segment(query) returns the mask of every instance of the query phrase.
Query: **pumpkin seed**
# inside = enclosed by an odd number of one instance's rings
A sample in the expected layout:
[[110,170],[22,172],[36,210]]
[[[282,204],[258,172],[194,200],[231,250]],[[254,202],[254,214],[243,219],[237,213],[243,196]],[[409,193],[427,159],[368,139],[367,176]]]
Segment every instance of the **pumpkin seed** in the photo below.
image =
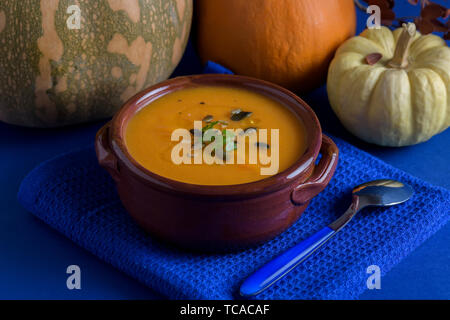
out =
[[270,145],[266,143],[262,142],[257,142],[255,143],[256,147],[268,149],[270,149]]
[[209,122],[211,122],[213,120],[213,116],[211,115],[206,115],[203,119],[202,121]]
[[241,112],[233,114],[232,113],[231,120],[234,121],[240,121],[252,115],[252,112],[241,111]]
[[197,136],[201,136],[202,134],[202,132],[200,130],[196,129],[191,129],[189,130],[192,135]]
[[377,63],[377,62],[384,56],[380,53],[374,52],[376,53],[372,53],[366,56],[365,59],[368,65],[373,65]]

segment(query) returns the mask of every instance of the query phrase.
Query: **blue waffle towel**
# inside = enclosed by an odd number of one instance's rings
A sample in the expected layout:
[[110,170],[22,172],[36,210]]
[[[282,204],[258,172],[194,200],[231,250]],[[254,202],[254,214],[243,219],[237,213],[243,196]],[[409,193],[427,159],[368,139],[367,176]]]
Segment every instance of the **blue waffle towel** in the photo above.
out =
[[41,164],[24,179],[20,188],[18,198],[25,208],[84,248],[128,274],[170,298],[197,299],[230,299],[238,297],[236,293],[242,280],[269,260],[331,222],[346,210],[351,200],[350,192],[353,186],[371,180],[381,178],[393,178],[410,184],[416,192],[413,198],[404,204],[384,209],[366,209],[355,217],[347,226],[304,263],[279,282],[256,297],[262,299],[355,299],[366,288],[367,266],[378,265],[384,274],[435,232],[449,220],[450,194],[448,190],[433,186],[392,167],[339,139],[333,138],[340,150],[340,161],[333,180],[320,195],[313,199],[309,207],[297,222],[281,235],[263,245],[235,253],[219,254],[199,254],[180,250],[158,242],[139,228],[122,207],[111,178],[98,164],[93,147],[60,156]]

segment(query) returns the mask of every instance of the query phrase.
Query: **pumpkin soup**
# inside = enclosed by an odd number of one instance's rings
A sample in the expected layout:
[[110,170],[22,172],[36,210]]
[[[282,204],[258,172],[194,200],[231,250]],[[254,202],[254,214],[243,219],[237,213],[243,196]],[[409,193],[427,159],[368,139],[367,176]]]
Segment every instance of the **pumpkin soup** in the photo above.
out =
[[[156,174],[173,180],[200,185],[229,185],[247,183],[263,179],[286,169],[302,156],[306,149],[306,134],[301,120],[291,111],[279,102],[264,95],[248,90],[222,86],[203,86],[194,88],[184,89],[170,93],[159,98],[140,110],[132,117],[127,125],[125,135],[126,146],[131,156],[144,167]],[[215,158],[215,162],[207,161],[206,150]],[[187,147],[188,152],[182,152]],[[185,138],[180,142],[181,137]]]

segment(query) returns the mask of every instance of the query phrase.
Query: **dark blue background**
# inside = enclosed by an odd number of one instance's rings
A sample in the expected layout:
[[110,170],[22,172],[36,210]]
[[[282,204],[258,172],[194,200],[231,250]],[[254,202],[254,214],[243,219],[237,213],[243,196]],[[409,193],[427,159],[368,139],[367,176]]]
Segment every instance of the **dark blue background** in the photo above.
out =
[[[0,123],[0,298],[5,299],[138,299],[159,297],[156,293],[96,258],[53,230],[24,210],[17,202],[16,195],[21,179],[37,164],[58,154],[82,147],[92,143],[96,132],[105,121],[59,129],[28,129]],[[361,297],[365,299],[450,299],[450,223],[442,229],[383,277],[381,290],[366,291]],[[325,88],[323,87],[308,95],[303,97],[314,109],[318,115],[324,130],[344,138],[359,147],[395,166],[437,185],[450,189],[450,130],[445,131],[425,143],[411,147],[397,148],[386,148],[369,145],[353,137],[341,126],[331,110],[327,100]],[[193,48],[189,45],[181,63],[173,75],[192,74],[201,72],[201,66],[196,57]],[[66,267],[72,264],[80,265],[82,273],[82,290],[71,290],[66,289]],[[418,8],[406,4],[407,0],[397,0],[396,12],[404,16],[417,14]],[[358,33],[364,28],[366,15],[358,12]]]

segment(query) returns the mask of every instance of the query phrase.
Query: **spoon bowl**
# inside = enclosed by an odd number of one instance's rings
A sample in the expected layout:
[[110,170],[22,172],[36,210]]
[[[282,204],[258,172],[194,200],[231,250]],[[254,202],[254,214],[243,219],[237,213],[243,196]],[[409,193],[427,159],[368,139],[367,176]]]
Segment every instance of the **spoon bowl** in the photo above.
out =
[[398,181],[386,179],[379,179],[381,180],[376,180],[365,183],[358,186],[353,189],[352,193],[360,198],[360,209],[362,209],[361,205],[365,203],[365,206],[391,206],[402,203],[410,199],[413,194],[413,189],[408,185]]

